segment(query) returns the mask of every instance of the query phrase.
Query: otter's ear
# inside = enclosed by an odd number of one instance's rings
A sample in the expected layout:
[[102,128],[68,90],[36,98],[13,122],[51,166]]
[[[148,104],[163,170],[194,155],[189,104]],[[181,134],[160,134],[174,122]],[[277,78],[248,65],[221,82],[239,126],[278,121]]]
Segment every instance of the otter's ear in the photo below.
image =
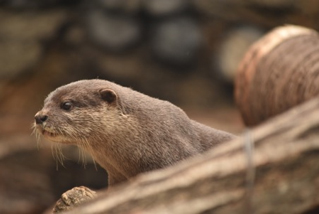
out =
[[117,97],[116,93],[114,93],[116,92],[110,89],[101,89],[99,92],[102,99],[108,102],[108,103],[112,103],[116,101]]

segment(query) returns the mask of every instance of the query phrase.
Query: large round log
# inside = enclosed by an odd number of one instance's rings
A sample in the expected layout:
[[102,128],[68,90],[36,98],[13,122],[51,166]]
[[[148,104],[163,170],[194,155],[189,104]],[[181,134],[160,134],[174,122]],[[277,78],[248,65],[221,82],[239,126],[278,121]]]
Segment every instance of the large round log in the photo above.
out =
[[319,94],[319,37],[316,31],[301,27],[295,26],[283,26],[275,29],[259,40],[249,49],[241,62],[236,75],[235,86],[235,96],[236,102],[241,112],[244,122],[248,126],[253,126],[258,124],[271,117],[281,113]]

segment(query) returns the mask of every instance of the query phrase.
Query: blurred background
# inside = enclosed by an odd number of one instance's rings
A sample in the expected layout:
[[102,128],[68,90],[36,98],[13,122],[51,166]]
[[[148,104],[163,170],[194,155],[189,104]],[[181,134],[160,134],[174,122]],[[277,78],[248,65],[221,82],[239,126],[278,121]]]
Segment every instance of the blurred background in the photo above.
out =
[[94,165],[88,156],[85,163],[81,162],[76,147],[62,147],[65,158],[63,165],[53,158],[51,143],[41,140],[38,145],[31,129],[34,114],[41,109],[44,99],[49,92],[62,85],[76,80],[97,78],[110,80],[157,98],[168,100],[184,109],[191,118],[216,128],[238,134],[244,129],[242,122],[233,100],[233,80],[238,63],[249,46],[274,27],[286,24],[295,24],[319,30],[319,1],[313,0],[120,0],[0,0],[0,202],[0,213],[40,213],[55,202],[63,192],[75,186],[84,185],[94,189],[106,187],[107,176],[103,169]]

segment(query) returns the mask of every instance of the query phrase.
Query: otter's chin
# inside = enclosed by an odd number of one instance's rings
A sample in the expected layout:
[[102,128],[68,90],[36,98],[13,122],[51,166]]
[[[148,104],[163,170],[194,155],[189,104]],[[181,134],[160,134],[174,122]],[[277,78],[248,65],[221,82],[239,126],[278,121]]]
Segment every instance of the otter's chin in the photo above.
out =
[[60,142],[61,140],[61,136],[56,133],[45,130],[41,130],[41,132],[42,136],[48,140],[55,142]]
[[48,140],[56,143],[67,144],[74,144],[72,140],[60,135],[52,135],[52,133],[44,135],[43,136]]
[[66,144],[70,144],[71,140],[64,136],[58,133],[51,131],[51,130],[49,131],[45,129],[38,129],[38,130],[44,138],[50,141],[58,143]]
[[50,132],[46,130],[42,130],[42,135],[45,137],[51,138],[55,138],[59,136],[58,135],[57,133]]

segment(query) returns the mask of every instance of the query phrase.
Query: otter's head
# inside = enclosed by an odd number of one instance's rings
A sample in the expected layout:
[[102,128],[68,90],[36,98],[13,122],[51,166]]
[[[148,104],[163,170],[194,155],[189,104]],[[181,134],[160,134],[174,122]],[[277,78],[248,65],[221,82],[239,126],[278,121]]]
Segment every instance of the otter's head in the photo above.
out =
[[118,95],[112,88],[109,82],[100,80],[82,80],[61,87],[50,93],[45,100],[42,110],[36,113],[34,125],[36,132],[51,141],[69,144],[78,144],[81,142],[90,142],[94,137],[97,138],[110,135],[117,131],[116,128],[118,121],[125,117],[121,108]]

